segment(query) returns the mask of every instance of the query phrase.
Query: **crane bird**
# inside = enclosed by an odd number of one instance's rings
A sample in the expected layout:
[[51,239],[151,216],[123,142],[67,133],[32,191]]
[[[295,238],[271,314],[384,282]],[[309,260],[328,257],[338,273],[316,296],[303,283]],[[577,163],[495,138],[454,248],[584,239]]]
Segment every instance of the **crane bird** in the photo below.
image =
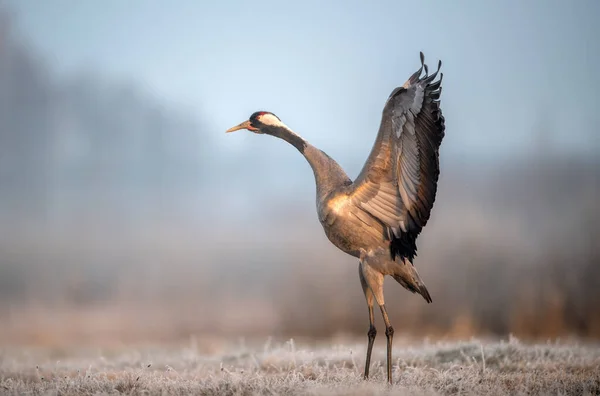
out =
[[432,302],[431,296],[413,264],[417,252],[416,239],[429,219],[436,195],[439,172],[439,148],[445,133],[445,124],[440,107],[441,85],[443,74],[436,80],[441,64],[439,60],[437,71],[430,76],[421,51],[421,67],[400,87],[394,89],[386,101],[378,134],[369,156],[356,180],[352,181],[338,163],[294,132],[271,112],[259,111],[252,114],[249,119],[231,128],[227,132],[245,129],[258,134],[267,134],[283,139],[292,145],[306,158],[315,175],[318,217],[329,240],[342,251],[359,259],[359,277],[368,307],[369,319],[368,341],[364,377],[368,379],[371,354],[377,331],[375,327],[373,307],[375,301],[380,308],[386,328],[387,348],[387,379],[392,384],[392,343],[394,331],[385,307],[383,289],[384,276],[388,274],[409,291],[420,294],[428,303]]

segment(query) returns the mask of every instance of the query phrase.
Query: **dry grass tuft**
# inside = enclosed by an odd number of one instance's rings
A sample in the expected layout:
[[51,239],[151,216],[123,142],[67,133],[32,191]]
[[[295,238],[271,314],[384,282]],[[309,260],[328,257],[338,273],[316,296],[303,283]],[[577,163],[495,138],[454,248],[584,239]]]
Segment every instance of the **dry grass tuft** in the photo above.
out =
[[45,394],[76,395],[125,393],[130,394],[272,395],[284,394],[341,395],[386,395],[474,394],[512,395],[529,394],[591,395],[600,393],[600,347],[596,345],[564,344],[554,343],[526,345],[513,339],[508,342],[482,343],[478,341],[445,343],[423,343],[395,348],[394,387],[386,386],[383,365],[385,348],[375,348],[371,381],[362,381],[365,344],[338,346],[299,347],[290,342],[278,346],[232,347],[211,355],[202,354],[193,345],[183,348],[146,348],[115,351],[89,350],[58,351],[34,349],[4,350],[0,356],[0,392],[7,394]]

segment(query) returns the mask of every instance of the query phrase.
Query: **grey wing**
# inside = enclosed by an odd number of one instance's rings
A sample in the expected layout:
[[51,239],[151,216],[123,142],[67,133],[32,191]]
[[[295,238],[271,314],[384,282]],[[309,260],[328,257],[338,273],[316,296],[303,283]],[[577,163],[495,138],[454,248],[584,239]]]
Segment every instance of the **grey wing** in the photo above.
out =
[[[422,52],[421,55],[421,68],[401,87],[396,88],[389,97],[384,107],[379,133],[368,159],[349,193],[354,203],[387,226],[391,255],[394,260],[397,254],[412,261],[416,253],[416,238],[428,221],[435,199],[439,174],[439,148],[445,132],[444,118],[441,113],[440,102],[442,75],[435,81],[441,65],[440,61],[437,71],[429,77]],[[425,75],[420,77],[424,68]]]

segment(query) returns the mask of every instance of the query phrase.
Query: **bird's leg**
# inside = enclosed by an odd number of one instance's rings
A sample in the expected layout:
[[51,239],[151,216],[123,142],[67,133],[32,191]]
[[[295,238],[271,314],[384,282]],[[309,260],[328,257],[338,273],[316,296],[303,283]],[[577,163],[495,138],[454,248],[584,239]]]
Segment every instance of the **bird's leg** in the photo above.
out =
[[365,366],[364,377],[365,381],[369,376],[370,363],[372,350],[377,331],[375,327],[374,315],[373,306],[373,300],[374,298],[373,293],[366,282],[361,268],[359,263],[359,276],[365,297],[368,305],[369,314],[369,318],[368,343]]
[[[370,256],[365,251],[361,249],[360,259],[361,281],[365,283],[370,291],[372,296],[380,307],[386,327],[387,345],[387,374],[389,383],[392,384],[392,373],[391,369],[392,361],[392,344],[393,330],[386,311],[383,292],[383,287],[384,275],[380,272],[369,265],[368,261]],[[371,323],[373,323],[372,310],[371,308],[370,313],[370,317]],[[365,292],[367,299],[369,295]],[[368,355],[369,357],[370,350],[368,350]]]
[[368,345],[366,358],[364,378],[368,380],[370,364],[372,350],[377,331],[374,324],[374,318],[373,307],[372,303],[369,307],[369,316],[370,324],[368,332]]
[[389,320],[386,309],[384,304],[381,304],[380,307],[386,328],[387,348],[387,374],[389,383],[392,384],[392,345],[394,330]]

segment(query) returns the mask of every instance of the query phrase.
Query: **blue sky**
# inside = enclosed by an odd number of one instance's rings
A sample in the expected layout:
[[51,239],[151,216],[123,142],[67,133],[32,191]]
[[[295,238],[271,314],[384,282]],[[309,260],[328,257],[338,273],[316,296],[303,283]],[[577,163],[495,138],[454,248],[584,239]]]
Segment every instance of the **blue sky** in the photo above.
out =
[[119,79],[133,79],[151,93],[202,118],[219,147],[226,152],[254,149],[269,155],[282,151],[278,143],[248,134],[227,135],[222,132],[260,109],[271,110],[300,134],[335,158],[353,158],[344,164],[352,175],[358,172],[371,147],[379,125],[382,106],[389,93],[419,67],[418,53],[422,49],[431,68],[442,58],[445,76],[442,106],[448,124],[442,156],[502,157],[515,153],[527,153],[536,138],[530,131],[537,124],[551,125],[558,149],[592,154],[598,151],[597,126],[600,122],[597,66],[600,62],[600,29],[596,20],[600,13],[598,0],[560,1],[555,0],[505,1],[373,1],[281,2],[261,0],[209,2],[205,1],[111,0],[4,0],[16,15],[18,31],[42,54],[50,67],[65,76],[80,70],[92,69]]

